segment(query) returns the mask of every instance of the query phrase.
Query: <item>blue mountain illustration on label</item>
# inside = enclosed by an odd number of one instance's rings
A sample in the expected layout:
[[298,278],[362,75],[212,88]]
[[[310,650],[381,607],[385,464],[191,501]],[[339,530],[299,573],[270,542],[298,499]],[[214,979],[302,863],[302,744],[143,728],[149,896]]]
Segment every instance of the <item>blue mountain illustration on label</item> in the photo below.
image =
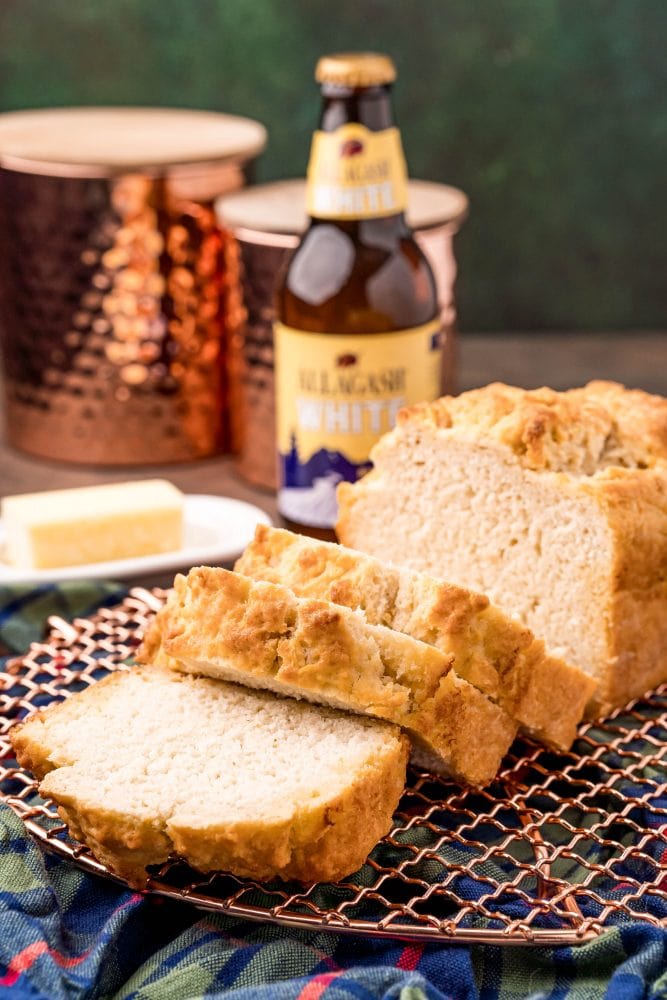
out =
[[282,515],[298,523],[327,528],[334,527],[337,517],[336,487],[342,480],[354,482],[373,467],[369,460],[359,463],[351,462],[346,456],[337,451],[321,448],[303,463],[299,457],[295,435],[291,435],[291,450],[286,454],[280,453],[281,485],[278,494],[278,508]]
[[306,461],[301,461],[298,452],[296,437],[292,434],[290,451],[286,454],[280,454],[282,485],[289,488],[308,488],[318,479],[335,475],[338,481],[347,481],[354,482],[371,469],[373,464],[368,460],[360,463],[351,462],[345,455],[338,451],[321,448]]

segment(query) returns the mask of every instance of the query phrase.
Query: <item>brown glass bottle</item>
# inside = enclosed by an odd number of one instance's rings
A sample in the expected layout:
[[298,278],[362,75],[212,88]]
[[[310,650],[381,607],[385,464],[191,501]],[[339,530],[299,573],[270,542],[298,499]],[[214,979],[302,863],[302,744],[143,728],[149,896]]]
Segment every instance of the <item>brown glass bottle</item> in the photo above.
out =
[[315,70],[323,98],[319,127],[313,139],[308,175],[308,206],[310,224],[290,262],[278,293],[276,333],[276,378],[279,472],[278,506],[291,527],[329,535],[335,522],[335,484],[342,479],[353,481],[370,469],[368,455],[373,442],[393,425],[399,407],[439,395],[441,359],[438,304],[432,271],[404,218],[407,181],[399,134],[393,123],[390,92],[395,75],[393,64],[385,55],[356,53],[324,57]]

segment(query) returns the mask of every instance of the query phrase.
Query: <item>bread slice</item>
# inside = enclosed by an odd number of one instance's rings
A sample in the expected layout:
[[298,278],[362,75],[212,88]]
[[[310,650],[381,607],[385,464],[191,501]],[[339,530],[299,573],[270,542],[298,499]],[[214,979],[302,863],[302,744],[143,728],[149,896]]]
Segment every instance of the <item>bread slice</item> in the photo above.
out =
[[342,542],[367,553],[487,593],[493,602],[516,615],[553,650],[584,669],[599,684],[589,709],[596,714],[629,701],[667,678],[667,400],[612,383],[593,382],[583,388],[560,393],[549,389],[529,391],[499,384],[403,410],[395,429],[378,442],[372,454],[374,470],[357,484],[340,485],[338,534]]
[[484,785],[493,779],[518,727],[505,711],[451,670],[453,656],[403,634],[368,623],[361,614],[325,601],[299,598],[281,585],[255,581],[222,569],[201,567],[191,570],[187,577],[177,576],[172,597],[154,623],[139,658],[155,657],[158,644],[171,665],[183,670],[216,677],[382,718],[405,727],[414,740],[413,758],[418,763],[466,783]]
[[388,830],[404,784],[409,742],[395,726],[207,679],[149,667],[115,673],[66,701],[40,711],[12,730],[11,738],[19,763],[40,778],[40,794],[55,801],[73,836],[85,843],[111,870],[139,888],[146,884],[145,866],[163,862],[174,852],[202,871],[221,869],[261,880],[277,876],[305,881],[335,880],[357,870],[375,844]]
[[258,525],[254,539],[237,562],[235,570],[254,579],[283,583],[299,596],[325,599],[363,612],[370,623],[387,626],[438,647],[443,652],[452,656],[455,672],[501,705],[529,734],[555,748],[568,749],[576,734],[576,727],[595,688],[595,682],[581,670],[546,652],[543,641],[537,640],[529,630],[491,604],[485,596],[426,575],[391,565],[340,545],[317,541],[285,530]]

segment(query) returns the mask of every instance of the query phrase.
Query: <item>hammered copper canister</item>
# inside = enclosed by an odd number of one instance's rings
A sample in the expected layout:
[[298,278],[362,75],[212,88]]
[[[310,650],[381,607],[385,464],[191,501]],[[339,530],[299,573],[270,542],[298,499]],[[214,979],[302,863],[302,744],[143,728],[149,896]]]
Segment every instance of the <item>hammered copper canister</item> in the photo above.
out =
[[[276,487],[273,342],[274,298],[278,276],[287,262],[307,224],[305,209],[305,181],[290,180],[262,185],[218,200],[216,207],[219,221],[228,235],[226,246],[228,285],[227,321],[229,337],[228,371],[232,445],[238,456],[238,467],[241,475],[253,484],[269,489]],[[435,276],[440,304],[444,339],[443,358],[443,390],[449,392],[455,389],[456,308],[454,294],[456,271],[453,240],[468,211],[468,199],[464,193],[450,186],[412,179],[408,186],[408,217],[416,238],[430,262]]]
[[41,457],[82,463],[121,464],[173,462],[207,456],[222,450],[226,401],[223,316],[225,252],[213,207],[216,196],[243,187],[254,159],[265,146],[266,133],[260,123],[210,112],[163,109],[77,108],[0,114],[0,332],[8,439],[14,446]]

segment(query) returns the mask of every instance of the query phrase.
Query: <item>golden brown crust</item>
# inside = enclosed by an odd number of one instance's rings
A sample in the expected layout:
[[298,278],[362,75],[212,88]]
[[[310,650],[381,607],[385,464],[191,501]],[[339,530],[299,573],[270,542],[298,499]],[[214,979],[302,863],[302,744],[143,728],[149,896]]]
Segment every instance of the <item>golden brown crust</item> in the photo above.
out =
[[52,705],[31,716],[11,729],[10,734],[10,742],[14,749],[17,760],[20,766],[31,772],[38,780],[42,780],[56,765],[49,758],[49,748],[41,741],[40,727],[49,712],[54,711],[57,706]]
[[71,791],[67,784],[67,769],[59,769],[49,773],[40,784],[40,794],[53,800],[57,806],[58,813],[67,826],[72,837],[89,848],[97,860],[107,866],[112,873],[127,881],[129,885],[140,890],[145,889],[148,876],[146,869],[149,865],[161,864],[175,853],[174,845],[158,821],[147,819],[140,821],[107,807],[103,800],[92,801]]
[[610,528],[614,543],[614,560],[610,570],[611,588],[604,613],[607,621],[608,658],[600,690],[591,708],[591,714],[605,714],[610,707],[626,703],[629,699],[643,694],[667,679],[667,469],[659,465],[645,470],[609,469],[595,479],[581,483],[581,489],[594,496]]
[[537,470],[547,469],[581,475],[592,475],[598,470],[612,465],[634,468],[644,468],[667,460],[667,399],[637,390],[628,390],[614,382],[593,381],[584,387],[561,392],[546,388],[526,390],[496,382],[451,398],[444,397],[434,402],[405,408],[399,415],[398,424],[421,422],[508,448],[525,467]]
[[380,566],[375,560],[367,560],[363,565],[359,561],[359,553],[343,547],[320,542],[264,525],[257,525],[254,538],[236,562],[235,571],[253,579],[284,585],[300,597],[327,600],[350,608],[363,610],[371,623],[392,626],[392,611],[399,583],[399,572],[397,568]]
[[[341,482],[337,485],[336,496],[338,509],[335,530],[336,535],[340,543],[347,547],[355,547],[356,529],[356,505],[359,498],[371,494],[374,489],[382,489],[382,479],[378,471],[374,469],[356,483]],[[394,437],[397,433],[396,429],[389,433]],[[378,445],[382,443],[382,438]]]
[[456,673],[499,703],[505,711],[518,720],[531,735],[553,746],[567,749],[573,741],[586,704],[595,687],[595,681],[575,667],[549,654],[529,630],[491,605],[485,596],[425,575],[396,567],[343,546],[320,542],[260,524],[254,538],[236,564],[237,571],[256,579],[285,584],[301,597],[323,598],[353,609],[361,608],[371,623],[385,625],[433,645],[452,657]]
[[422,705],[421,710],[405,723],[418,748],[428,754],[431,769],[442,773],[442,761],[446,761],[446,772],[463,783],[482,787],[490,783],[496,775],[501,761],[516,735],[517,724],[509,715],[452,670],[441,682],[434,697]]
[[594,497],[608,523],[615,540],[616,557],[613,569],[613,581],[616,590],[636,590],[651,589],[665,577],[667,565],[667,467],[658,466],[645,470],[630,470],[622,468],[606,469],[594,478],[584,480],[578,485],[582,491]]
[[[186,669],[232,679],[246,678],[248,682],[387,719],[424,738],[442,758],[442,769],[468,783],[477,784],[491,781],[515,734],[517,724],[506,712],[461,678],[446,683],[453,656],[401,633],[367,623],[359,614],[325,601],[297,597],[278,584],[260,582],[220,569],[198,568],[175,581],[178,598],[164,624],[163,649]],[[469,741],[460,723],[465,713],[467,731],[476,730],[476,740]],[[485,754],[480,754],[479,741],[486,740]]]
[[[73,837],[86,844],[97,858],[132,885],[143,889],[147,879],[146,866],[163,863],[170,855],[178,854],[201,871],[226,870],[256,879],[278,877],[303,881],[336,880],[357,869],[364,861],[371,846],[387,832],[404,786],[409,747],[408,740],[394,729],[395,738],[385,744],[382,754],[365,764],[342,791],[306,801],[298,811],[268,820],[205,822],[178,810],[166,820],[152,815],[134,816],[108,806],[103,793],[91,794],[89,780],[82,782],[73,757],[50,746],[45,723],[53,713],[67,711],[67,702],[37,712],[11,731],[11,739],[20,765],[32,771],[40,781],[40,793],[54,800]],[[127,674],[119,671],[72,698],[87,701],[87,713],[94,714],[97,697],[105,687],[122,685]]]
[[143,665],[151,665],[168,669],[175,669],[175,665],[170,657],[166,653],[162,646],[163,632],[163,623],[168,619],[171,607],[177,598],[174,590],[172,587],[168,592],[166,601],[148,625],[142,641],[134,654],[134,660]]
[[[178,598],[164,622],[163,649],[177,661],[225,662],[255,677],[271,677],[288,684],[298,684],[305,692],[319,691],[334,698],[350,698],[392,713],[408,710],[410,690],[386,673],[377,646],[367,639],[362,621],[327,602],[313,601],[299,602],[288,589],[268,584],[255,584],[246,577],[220,569],[200,567],[176,578],[175,589]],[[439,673],[448,671],[450,664],[443,656],[429,658]]]

